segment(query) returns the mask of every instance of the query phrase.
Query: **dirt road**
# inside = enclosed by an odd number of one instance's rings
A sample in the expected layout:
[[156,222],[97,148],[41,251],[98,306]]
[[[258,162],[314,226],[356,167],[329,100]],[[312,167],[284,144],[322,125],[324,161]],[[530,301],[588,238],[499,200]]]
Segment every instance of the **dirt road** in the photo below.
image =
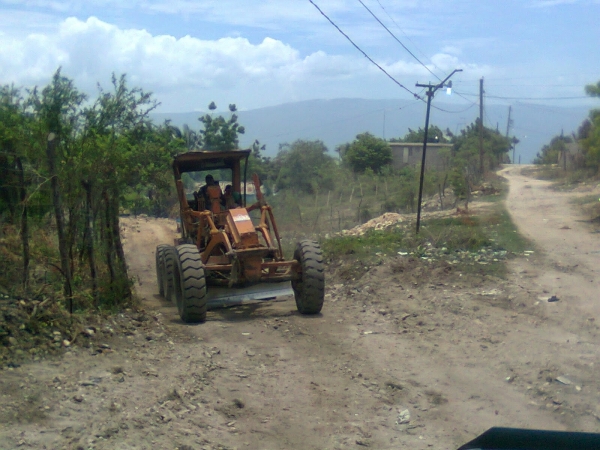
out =
[[596,319],[600,321],[600,235],[594,233],[598,231],[590,222],[588,217],[582,214],[569,201],[577,195],[588,195],[594,191],[599,195],[597,186],[593,191],[591,187],[578,193],[557,191],[550,189],[550,182],[530,178],[521,174],[521,169],[515,166],[506,168],[499,173],[510,180],[510,189],[507,201],[508,209],[523,235],[535,242],[542,255],[536,268],[534,280],[538,289],[555,294],[569,304]]
[[[291,299],[208,312],[207,323],[195,326],[182,324],[173,308],[156,295],[153,248],[159,243],[170,243],[174,234],[173,222],[142,218],[123,221],[130,268],[138,278],[137,291],[148,311],[127,315],[111,329],[98,330],[99,337],[91,348],[73,349],[63,359],[26,365],[1,373],[0,401],[10,413],[0,419],[0,448],[28,448],[305,449],[390,448],[453,449],[493,426],[600,431],[600,402],[598,312],[597,235],[575,216],[565,194],[556,194],[544,183],[520,176],[513,167],[504,171],[510,181],[509,208],[521,230],[536,243],[532,257],[511,262],[508,280],[457,272],[449,266],[431,268],[426,262],[400,257],[372,266],[348,269],[332,263],[323,314],[315,317],[300,317]],[[559,302],[546,301],[555,294]]]

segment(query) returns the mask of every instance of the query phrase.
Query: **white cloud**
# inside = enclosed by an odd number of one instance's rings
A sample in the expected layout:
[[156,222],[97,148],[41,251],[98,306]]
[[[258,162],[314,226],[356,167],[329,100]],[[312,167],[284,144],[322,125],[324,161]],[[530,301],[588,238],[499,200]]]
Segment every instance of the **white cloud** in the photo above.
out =
[[457,56],[462,54],[462,51],[460,47],[454,46],[449,45],[444,47],[441,50],[442,53],[445,53]]
[[64,66],[64,71],[76,79],[95,82],[109,77],[111,72],[125,72],[155,86],[175,86],[183,82],[201,86],[209,85],[217,79],[230,78],[232,83],[235,78],[262,76],[271,71],[297,63],[299,58],[297,51],[282,42],[268,38],[257,44],[252,44],[245,38],[225,38],[209,41],[187,36],[179,39],[167,35],[153,36],[145,30],[129,29],[125,31],[91,16],[86,22],[71,17],[62,22],[56,33],[32,34],[23,39],[0,36],[0,79],[5,82],[12,81],[24,83],[39,82],[47,78],[60,65]]
[[472,77],[473,75],[480,76],[486,76],[492,73],[492,67],[485,65],[480,65],[462,62],[457,56],[446,53],[440,53],[433,55],[431,59],[434,64],[445,73],[449,73],[455,69],[462,69],[464,73],[468,73]]
[[[123,29],[93,17],[84,21],[71,17],[62,21],[56,29],[28,35],[24,38],[0,36],[0,83],[14,83],[18,85],[44,85],[58,67],[62,66],[64,74],[75,80],[76,86],[91,95],[95,95],[97,81],[107,88],[112,73],[127,74],[131,84],[153,92],[164,105],[164,110],[176,111],[203,108],[211,99],[224,104],[235,102],[242,108],[257,107],[287,101],[319,97],[350,96],[358,97],[379,96],[390,86],[383,75],[361,55],[331,55],[319,49],[303,57],[298,50],[279,40],[268,37],[255,44],[243,37],[226,37],[215,40],[204,40],[188,36],[178,38],[168,35],[153,35],[144,29]],[[414,62],[390,61],[384,66],[393,76],[411,81],[400,81],[411,86],[416,78],[427,72],[423,67]],[[434,57],[434,63],[443,70],[469,66],[460,63],[458,58],[449,54],[439,54]]]
[[580,1],[578,0],[535,0],[531,3],[533,7],[548,7],[566,4],[572,4],[577,3]]

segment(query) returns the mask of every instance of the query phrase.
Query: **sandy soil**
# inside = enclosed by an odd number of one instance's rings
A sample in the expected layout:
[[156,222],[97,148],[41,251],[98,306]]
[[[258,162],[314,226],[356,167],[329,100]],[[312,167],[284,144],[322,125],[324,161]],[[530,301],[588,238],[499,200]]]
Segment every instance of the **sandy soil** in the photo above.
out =
[[[598,233],[567,202],[571,194],[551,192],[547,183],[522,176],[518,167],[507,167],[502,173],[511,181],[507,205],[520,230],[533,241],[531,257],[510,261],[508,280],[458,272],[451,267],[430,268],[424,263],[401,257],[370,267],[349,268],[331,264],[323,314],[311,318],[298,315],[292,298],[209,312],[206,324],[192,326],[181,323],[174,307],[156,296],[154,250],[157,243],[171,243],[175,232],[172,221],[141,218],[123,220],[130,269],[138,279],[137,290],[147,311],[115,318],[115,327],[97,331],[99,337],[91,348],[74,348],[62,358],[29,364],[0,373],[0,448],[195,449],[313,449],[377,448],[453,449],[493,426],[504,426],[600,432],[600,380],[596,374],[600,359],[598,326],[600,293]],[[547,302],[552,295],[560,301]]]

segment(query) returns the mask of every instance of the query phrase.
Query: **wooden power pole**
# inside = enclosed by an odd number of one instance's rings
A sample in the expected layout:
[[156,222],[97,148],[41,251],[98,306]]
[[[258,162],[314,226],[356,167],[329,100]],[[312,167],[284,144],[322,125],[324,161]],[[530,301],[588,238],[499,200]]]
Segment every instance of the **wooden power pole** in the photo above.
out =
[[480,80],[480,104],[479,127],[479,145],[480,167],[480,172],[482,176],[484,173],[484,162],[483,139],[483,95],[484,91],[483,87],[484,79],[483,76]]
[[[507,125],[506,130],[506,137],[508,140],[509,136],[510,129],[512,122],[511,116],[512,106],[509,106],[508,115]],[[513,150],[511,162],[515,165],[515,144],[511,142],[512,150]]]
[[445,86],[451,88],[451,81],[448,85],[444,85],[454,73],[463,71],[460,69],[455,69],[454,71],[438,84],[416,84],[417,87],[423,87],[428,89],[427,93],[427,101],[426,118],[424,131],[424,135],[421,166],[417,213],[416,232],[418,235],[420,228],[421,208],[425,165],[426,161],[426,155],[428,136],[428,131],[430,111],[431,102],[437,90]]

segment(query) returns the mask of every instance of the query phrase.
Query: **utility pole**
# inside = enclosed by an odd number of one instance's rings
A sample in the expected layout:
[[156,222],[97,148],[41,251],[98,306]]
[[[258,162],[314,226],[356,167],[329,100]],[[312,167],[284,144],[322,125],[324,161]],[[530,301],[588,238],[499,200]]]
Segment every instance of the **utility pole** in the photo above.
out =
[[[426,158],[426,152],[428,136],[428,129],[431,103],[433,96],[438,89],[444,87],[445,84],[454,73],[463,71],[461,69],[456,69],[437,85],[427,84],[416,84],[417,87],[423,87],[428,89],[427,93],[427,101],[426,118],[424,132],[424,138],[422,156],[422,160],[420,178],[420,183],[418,199],[418,205],[416,229],[416,233],[419,233],[420,226],[421,210],[422,196],[424,177],[424,173]],[[451,81],[447,86],[449,88],[453,87]]]
[[[512,106],[509,106],[508,115],[507,125],[506,130],[506,137],[508,140],[509,136],[510,128],[512,120],[511,119],[511,114]],[[511,143],[513,151],[512,158],[511,160],[512,164],[515,164],[515,148],[516,144],[512,143]]]
[[483,87],[484,79],[483,76],[480,80],[480,99],[479,132],[479,145],[480,167],[480,172],[482,176],[484,173],[484,163],[483,140],[483,95],[484,91]]

